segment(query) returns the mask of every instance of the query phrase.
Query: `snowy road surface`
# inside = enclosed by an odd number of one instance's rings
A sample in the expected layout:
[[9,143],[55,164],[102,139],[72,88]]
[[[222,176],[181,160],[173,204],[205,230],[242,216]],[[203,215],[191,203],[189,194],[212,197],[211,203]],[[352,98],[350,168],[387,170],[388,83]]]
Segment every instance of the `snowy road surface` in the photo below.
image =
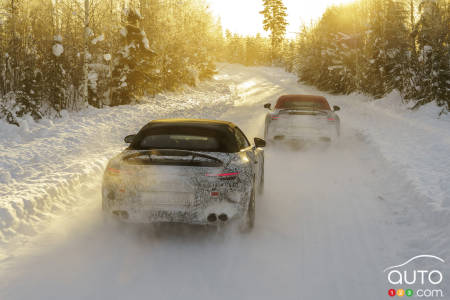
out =
[[[44,125],[33,125],[23,131],[13,128],[3,134],[11,138],[19,133],[24,137],[9,146],[14,150],[3,163],[10,171],[2,176],[2,201],[15,204],[0,211],[2,235],[0,270],[0,299],[288,299],[335,300],[387,299],[389,286],[383,270],[388,266],[399,264],[416,255],[431,254],[446,259],[447,265],[441,267],[445,276],[444,294],[448,297],[450,243],[447,206],[448,198],[442,181],[450,177],[449,172],[434,165],[421,167],[409,162],[399,154],[403,144],[422,137],[411,130],[414,126],[427,131],[427,139],[437,135],[436,144],[430,151],[449,151],[449,133],[433,123],[424,129],[400,113],[391,115],[384,113],[382,108],[366,103],[359,96],[329,96],[330,104],[341,105],[343,135],[338,143],[329,148],[313,147],[300,151],[266,148],[265,193],[257,202],[257,218],[255,230],[250,235],[241,235],[231,226],[220,232],[182,226],[166,226],[156,232],[144,226],[120,226],[104,224],[100,214],[100,193],[101,171],[107,159],[122,147],[121,137],[133,132],[153,118],[172,117],[205,117],[230,120],[238,124],[250,137],[262,136],[265,111],[261,105],[287,93],[319,93],[312,88],[298,84],[294,76],[272,68],[248,68],[236,65],[222,65],[214,81],[180,94],[161,96],[153,103],[68,115],[63,120]],[[385,139],[379,138],[381,133],[371,129],[373,115],[377,116],[379,132],[390,122],[394,124],[390,136],[387,129]],[[417,170],[434,172],[436,178],[421,180]],[[410,149],[405,145],[406,156],[420,155],[423,148]],[[22,169],[15,167],[15,156],[24,156]],[[411,136],[404,140],[395,137],[396,131]],[[443,158],[439,165],[448,166],[449,161]],[[65,153],[52,153],[59,146]],[[176,104],[179,99],[186,100],[184,105]],[[391,140],[391,144],[392,152],[386,144]]]

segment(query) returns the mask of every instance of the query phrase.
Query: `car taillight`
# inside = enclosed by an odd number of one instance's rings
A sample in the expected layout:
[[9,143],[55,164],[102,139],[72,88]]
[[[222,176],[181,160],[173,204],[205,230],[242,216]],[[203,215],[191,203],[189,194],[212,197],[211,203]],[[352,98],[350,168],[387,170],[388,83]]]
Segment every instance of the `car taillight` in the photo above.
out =
[[209,194],[213,197],[218,197],[219,196],[219,192],[217,191],[213,191]]
[[206,174],[206,176],[211,177],[233,177],[239,175],[239,172],[233,172],[231,173],[226,173],[210,174]]
[[277,120],[280,118],[277,116],[272,116],[271,120],[272,119],[273,120]]
[[120,175],[120,170],[118,169],[113,168],[109,167],[108,169],[107,167],[107,173],[110,175],[116,176],[114,175]]

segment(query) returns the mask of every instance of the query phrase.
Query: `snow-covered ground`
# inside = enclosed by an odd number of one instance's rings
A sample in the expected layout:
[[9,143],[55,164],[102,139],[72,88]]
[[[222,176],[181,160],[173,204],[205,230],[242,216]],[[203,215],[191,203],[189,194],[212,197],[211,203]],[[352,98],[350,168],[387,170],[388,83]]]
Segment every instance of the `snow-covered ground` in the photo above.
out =
[[[221,65],[215,79],[183,93],[160,95],[144,104],[66,114],[62,119],[37,123],[24,119],[21,128],[0,123],[0,299],[173,299],[177,297],[188,299],[375,299],[387,299],[388,284],[383,269],[420,254],[431,254],[446,258],[445,279],[448,284],[450,253],[450,117],[437,118],[438,109],[430,105],[417,112],[408,111],[395,95],[373,102],[361,95],[331,96],[297,83],[295,76],[274,68]],[[249,235],[240,236],[232,227],[220,233],[176,226],[156,232],[141,226],[123,228],[103,224],[100,212],[100,187],[102,170],[107,160],[125,146],[121,139],[152,119],[171,117],[195,117],[225,119],[236,122],[250,137],[262,136],[265,111],[261,105],[287,93],[324,94],[332,104],[340,105],[343,134],[339,143],[326,149],[313,147],[299,152],[270,148],[266,150],[266,193],[258,200],[256,229]]]

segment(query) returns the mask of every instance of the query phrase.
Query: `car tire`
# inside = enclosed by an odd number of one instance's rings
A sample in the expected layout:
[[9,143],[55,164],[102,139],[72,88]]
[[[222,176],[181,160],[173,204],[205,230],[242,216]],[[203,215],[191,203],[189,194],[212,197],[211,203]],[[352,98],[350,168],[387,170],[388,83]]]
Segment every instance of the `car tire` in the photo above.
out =
[[246,214],[244,215],[241,221],[240,228],[240,232],[243,233],[248,233],[253,229],[255,220],[255,192],[253,188],[252,190],[248,207]]

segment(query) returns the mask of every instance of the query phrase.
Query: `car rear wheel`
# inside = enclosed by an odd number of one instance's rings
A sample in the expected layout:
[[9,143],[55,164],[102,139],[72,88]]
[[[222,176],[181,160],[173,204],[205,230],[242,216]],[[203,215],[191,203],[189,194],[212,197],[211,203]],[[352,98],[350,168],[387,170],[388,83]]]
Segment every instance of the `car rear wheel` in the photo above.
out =
[[251,231],[253,229],[255,220],[255,192],[253,188],[251,194],[251,195],[248,207],[247,212],[243,217],[240,226],[240,231],[243,233],[247,233]]

